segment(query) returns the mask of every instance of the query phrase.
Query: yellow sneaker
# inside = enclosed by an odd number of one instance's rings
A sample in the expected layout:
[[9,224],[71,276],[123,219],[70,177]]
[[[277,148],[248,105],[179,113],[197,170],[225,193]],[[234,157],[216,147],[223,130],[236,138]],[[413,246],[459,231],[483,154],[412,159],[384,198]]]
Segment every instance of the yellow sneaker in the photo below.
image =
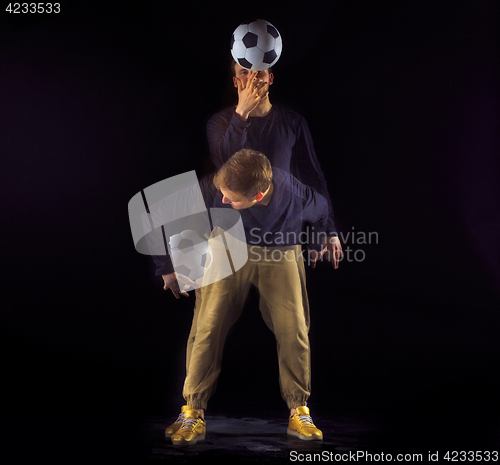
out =
[[197,444],[197,442],[205,439],[206,429],[206,423],[200,416],[200,411],[194,410],[188,410],[184,412],[184,418],[180,427],[171,437],[173,445],[180,445],[180,446]]
[[181,407],[181,412],[178,417],[176,421],[165,429],[165,436],[166,438],[170,438],[181,426],[184,419],[185,413],[189,409],[188,405],[185,405]]
[[315,426],[311,417],[309,414],[309,408],[305,406],[296,408],[296,414],[290,417],[287,432],[288,435],[295,436],[303,440],[323,440],[323,433]]

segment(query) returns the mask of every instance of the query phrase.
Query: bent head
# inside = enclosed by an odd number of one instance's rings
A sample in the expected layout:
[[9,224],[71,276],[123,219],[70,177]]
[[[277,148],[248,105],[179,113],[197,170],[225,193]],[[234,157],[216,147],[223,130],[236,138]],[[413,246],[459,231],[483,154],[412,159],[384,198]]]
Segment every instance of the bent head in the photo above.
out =
[[255,151],[246,149],[242,149],[234,154],[219,170],[214,177],[214,184],[221,192],[223,196],[222,203],[231,205],[236,210],[249,208],[262,200],[271,187],[272,177],[272,170],[270,162],[262,153]]

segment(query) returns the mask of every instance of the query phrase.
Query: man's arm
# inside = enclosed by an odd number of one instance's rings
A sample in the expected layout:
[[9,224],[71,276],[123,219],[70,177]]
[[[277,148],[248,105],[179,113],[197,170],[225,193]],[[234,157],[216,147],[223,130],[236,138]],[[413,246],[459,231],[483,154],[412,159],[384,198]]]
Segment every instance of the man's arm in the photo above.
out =
[[[198,197],[201,190],[206,213],[200,212],[186,216],[180,229],[177,221],[170,223],[162,224],[168,219],[168,211],[162,215],[163,210],[161,203],[155,204],[152,215],[155,224],[162,225],[151,230],[146,237],[152,259],[156,266],[155,275],[162,276],[164,284],[164,290],[170,289],[177,299],[180,294],[187,296],[186,290],[190,288],[198,288],[198,284],[182,274],[175,272],[168,244],[169,236],[180,233],[180,230],[196,230],[200,236],[207,235],[211,229],[207,211],[213,206],[215,191],[213,184],[213,175],[199,181],[199,191],[194,186],[189,186],[177,192],[175,197],[169,196],[162,201],[169,204],[173,201],[183,204],[194,200]],[[153,222],[150,218],[149,223]]]
[[[192,288],[198,289],[198,285],[187,277],[181,274],[173,272],[166,274],[162,275],[164,283],[163,289],[166,290],[170,289],[176,298],[179,299],[181,295],[188,297],[189,296],[186,290]],[[182,292],[180,289],[179,283],[182,284]]]
[[256,78],[258,71],[254,71],[249,74],[249,78],[245,86],[240,79],[236,77],[238,96],[238,103],[235,109],[232,113],[222,112],[216,115],[209,120],[207,124],[207,135],[212,162],[219,169],[233,154],[241,149],[245,146],[247,139],[247,129],[251,124],[248,118],[250,114],[268,94],[265,88],[265,83]]
[[313,141],[306,120],[301,117],[297,135],[297,139],[292,151],[291,170],[293,175],[297,177],[303,183],[313,188],[325,198],[328,204],[329,214],[327,224],[327,238],[326,247],[323,251],[331,262],[336,270],[343,255],[342,248],[337,232],[332,204],[324,175],[314,149]]
[[[316,265],[316,261],[326,254],[328,260],[330,260],[335,269],[338,269],[339,262],[343,256],[342,248],[338,236],[329,237],[327,227],[330,216],[329,206],[326,198],[313,189],[306,185],[302,185],[304,202],[304,220],[309,223],[311,229],[310,236],[313,240],[309,243],[308,248],[310,253],[311,265],[314,269]],[[321,237],[321,243],[317,240]],[[328,234],[325,237],[324,233]]]
[[209,145],[210,155],[212,161],[218,170],[234,153],[235,153],[245,146],[247,139],[247,129],[251,123],[241,121],[234,112],[232,114],[228,112],[222,112],[215,115],[207,122],[207,137]]
[[329,210],[329,214],[326,231],[328,236],[333,237],[338,235],[335,223],[333,208],[324,174],[315,152],[312,138],[306,120],[301,117],[297,132],[296,142],[292,150],[291,169],[291,174],[301,181],[304,184],[313,188],[327,200]]
[[[152,259],[156,266],[155,275],[158,276],[162,276],[164,285],[162,289],[166,290],[170,289],[176,298],[179,299],[179,294],[188,297],[186,290],[193,288],[198,288],[198,286],[194,281],[183,275],[175,272],[173,264],[170,256],[170,252],[166,244],[164,244],[165,250],[165,255],[151,255]],[[152,234],[150,241],[155,235],[157,240],[163,240],[164,234],[163,227],[156,229]],[[180,285],[182,285],[182,292],[180,289]]]

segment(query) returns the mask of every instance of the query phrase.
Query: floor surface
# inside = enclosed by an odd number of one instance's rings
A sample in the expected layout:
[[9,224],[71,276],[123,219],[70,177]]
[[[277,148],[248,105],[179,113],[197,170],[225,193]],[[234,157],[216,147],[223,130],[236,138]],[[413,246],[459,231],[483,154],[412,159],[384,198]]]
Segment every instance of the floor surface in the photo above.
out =
[[478,424],[479,418],[439,414],[435,413],[433,417],[423,413],[408,415],[397,413],[387,414],[335,413],[326,408],[311,413],[316,424],[324,433],[324,441],[303,441],[286,434],[287,420],[272,412],[259,411],[250,416],[240,416],[229,408],[222,412],[206,414],[207,428],[206,440],[191,446],[174,447],[169,439],[163,438],[163,429],[177,417],[150,416],[141,418],[138,424],[137,451],[142,461],[166,460],[171,463],[186,463],[194,461],[201,463],[203,459],[217,459],[218,463],[288,463],[314,461],[333,462],[341,459],[360,462],[381,460],[375,454],[392,454],[395,461],[397,454],[421,454],[414,457],[408,456],[414,462],[427,462],[429,453],[438,453],[441,459],[448,450],[492,450],[500,446],[498,422],[485,418],[483,422]]

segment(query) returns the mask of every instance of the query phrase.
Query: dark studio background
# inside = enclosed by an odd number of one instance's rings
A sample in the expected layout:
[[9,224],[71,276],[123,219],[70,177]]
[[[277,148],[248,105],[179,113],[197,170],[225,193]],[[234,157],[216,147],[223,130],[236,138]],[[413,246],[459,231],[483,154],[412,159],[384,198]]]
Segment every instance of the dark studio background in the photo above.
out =
[[[388,413],[401,421],[389,427],[390,446],[441,447],[459,443],[465,448],[498,444],[497,403],[499,381],[500,239],[498,33],[500,6],[497,2],[328,2],[295,8],[291,4],[254,7],[181,4],[173,9],[164,2],[120,3],[62,2],[62,13],[49,17],[0,14],[0,133],[2,204],[2,297],[3,383],[7,388],[5,425],[22,443],[21,450],[61,451],[61,438],[91,447],[109,444],[108,454],[115,454],[114,441],[133,440],[136,417],[153,413],[171,419],[182,402],[185,345],[195,296],[179,301],[162,290],[150,259],[135,252],[126,209],[131,196],[153,183],[195,168],[200,178],[209,166],[204,124],[211,115],[230,102],[229,39],[236,26],[246,19],[263,18],[274,24],[283,36],[284,51],[275,68],[270,102],[286,104],[306,116],[326,176],[340,232],[378,232],[378,243],[355,245],[350,238],[343,246],[365,251],[365,261],[344,261],[336,272],[327,263],[308,271],[313,369],[311,409]],[[246,411],[267,404],[285,417],[287,410],[280,396],[274,338],[261,320],[253,293],[242,317],[229,335],[219,388],[209,407],[219,411],[231,406]],[[236,405],[237,392],[245,396],[244,406]]]

